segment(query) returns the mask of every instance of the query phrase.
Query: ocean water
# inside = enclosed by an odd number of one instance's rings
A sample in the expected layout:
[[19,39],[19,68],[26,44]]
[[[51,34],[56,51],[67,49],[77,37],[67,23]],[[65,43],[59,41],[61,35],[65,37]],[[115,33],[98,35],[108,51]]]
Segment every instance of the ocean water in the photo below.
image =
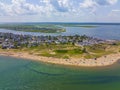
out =
[[120,64],[119,62],[111,66],[106,67],[92,68],[74,67],[69,66],[65,66],[50,64],[33,61],[22,59],[13,58],[0,56],[0,90],[120,90]]
[[[38,33],[34,32],[24,32],[9,30],[4,29],[0,29],[0,32],[8,32],[16,34],[21,34],[32,35],[36,36],[43,35],[54,35],[52,36],[61,35],[76,35],[74,34],[84,35],[84,34],[89,36],[105,39],[111,39],[120,40],[120,23],[115,23],[117,24],[113,23],[43,23],[46,24],[52,24],[61,26],[66,29],[66,32],[58,33],[40,33],[36,32]],[[81,27],[77,27],[69,26],[65,27],[61,25],[63,24],[67,24],[70,25],[68,24],[75,25],[80,25],[93,26],[97,26],[95,27],[89,28]],[[30,24],[42,24],[40,23],[27,23]]]

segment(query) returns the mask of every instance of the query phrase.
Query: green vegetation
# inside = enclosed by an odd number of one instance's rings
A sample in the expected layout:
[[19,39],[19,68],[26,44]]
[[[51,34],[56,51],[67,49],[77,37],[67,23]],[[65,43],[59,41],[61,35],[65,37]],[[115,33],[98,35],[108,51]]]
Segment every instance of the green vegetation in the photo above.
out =
[[87,25],[89,26],[85,25],[81,26],[81,25],[78,27],[89,28],[94,28],[99,26]]
[[99,26],[95,25],[86,25],[74,24],[63,24],[60,26],[69,27],[76,27],[89,28],[95,28]]
[[76,46],[72,44],[68,43],[69,44],[53,44],[55,43],[48,45],[47,44],[43,44],[39,46],[34,46],[29,48],[25,47],[20,48],[13,51],[19,52],[19,51],[23,52],[27,52],[27,53],[35,55],[40,56],[50,57],[59,58],[67,59],[72,58],[88,58],[86,59],[94,58],[98,58],[102,56],[109,55],[107,54],[115,53],[120,51],[120,44],[118,43],[114,44],[116,45],[110,44],[106,44],[108,43],[102,44],[98,44],[90,46],[83,46],[85,47]]
[[2,29],[6,29],[18,31],[31,32],[35,32],[48,33],[59,33],[67,31],[63,28],[56,26],[58,25],[54,25],[40,24],[35,25],[37,24],[33,25],[35,24],[0,24],[0,28]]

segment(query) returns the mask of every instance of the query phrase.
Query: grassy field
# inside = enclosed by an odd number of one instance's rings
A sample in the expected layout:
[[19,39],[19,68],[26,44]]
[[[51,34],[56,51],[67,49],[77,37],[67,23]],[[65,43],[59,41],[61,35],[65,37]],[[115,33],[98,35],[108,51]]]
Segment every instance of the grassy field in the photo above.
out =
[[117,45],[104,44],[100,44],[89,46],[85,46],[83,47],[77,46],[70,44],[51,44],[49,45],[45,44],[38,46],[27,48],[29,47],[24,47],[17,49],[9,49],[15,52],[27,52],[27,53],[39,56],[51,57],[60,58],[66,59],[73,58],[88,58],[86,59],[94,58],[98,58],[102,56],[108,55],[108,54],[120,52],[120,43],[115,44]]

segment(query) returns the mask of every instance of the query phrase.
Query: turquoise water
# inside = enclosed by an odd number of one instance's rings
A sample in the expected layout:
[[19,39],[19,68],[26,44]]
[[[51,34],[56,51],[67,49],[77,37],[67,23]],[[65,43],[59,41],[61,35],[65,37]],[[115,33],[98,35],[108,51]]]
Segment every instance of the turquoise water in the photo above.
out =
[[27,60],[20,59],[7,57],[0,56],[0,90],[120,90],[120,64],[119,62],[113,65],[108,67],[90,68],[77,67],[63,66],[51,64],[47,64],[39,62]]

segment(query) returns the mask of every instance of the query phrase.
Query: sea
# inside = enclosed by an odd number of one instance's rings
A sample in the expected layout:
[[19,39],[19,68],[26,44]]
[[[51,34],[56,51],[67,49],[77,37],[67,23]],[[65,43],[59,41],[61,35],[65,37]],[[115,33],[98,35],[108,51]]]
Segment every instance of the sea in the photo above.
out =
[[69,66],[58,65],[45,63],[23,59],[13,58],[2,56],[0,56],[0,90],[120,90],[120,62],[118,62],[111,66],[103,67],[95,67],[93,68]]
[[[5,29],[0,29],[0,32],[4,32],[8,33],[6,32],[17,34],[30,35],[37,36],[42,35],[46,36],[48,35],[55,36],[64,35],[62,36],[74,35],[78,34],[79,35],[85,35],[94,37],[103,39],[107,39],[120,40],[120,23],[62,23],[56,22],[58,23],[19,23],[17,24],[33,25],[31,24],[38,25],[56,25],[61,27],[67,30],[65,31],[67,32],[57,33],[43,33],[33,32],[29,32],[17,31]],[[89,26],[87,27],[83,27],[85,26]],[[90,26],[94,26],[93,27],[89,27]]]
[[[0,56],[0,90],[120,90],[120,61],[110,66],[102,67],[80,67],[70,66],[58,65],[29,60],[25,59],[13,58],[12,57]],[[78,34],[83,35],[83,34],[87,35],[104,39],[109,39],[120,40],[120,24],[100,24],[96,23],[98,24],[91,24],[97,26],[93,28],[77,27],[63,27],[67,30],[66,32],[55,34],[58,35],[71,35]],[[41,33],[32,33],[20,32],[9,30],[0,29],[0,32],[7,32],[21,34],[41,35],[45,35],[47,34]],[[52,35],[56,35],[54,34],[49,34]]]

